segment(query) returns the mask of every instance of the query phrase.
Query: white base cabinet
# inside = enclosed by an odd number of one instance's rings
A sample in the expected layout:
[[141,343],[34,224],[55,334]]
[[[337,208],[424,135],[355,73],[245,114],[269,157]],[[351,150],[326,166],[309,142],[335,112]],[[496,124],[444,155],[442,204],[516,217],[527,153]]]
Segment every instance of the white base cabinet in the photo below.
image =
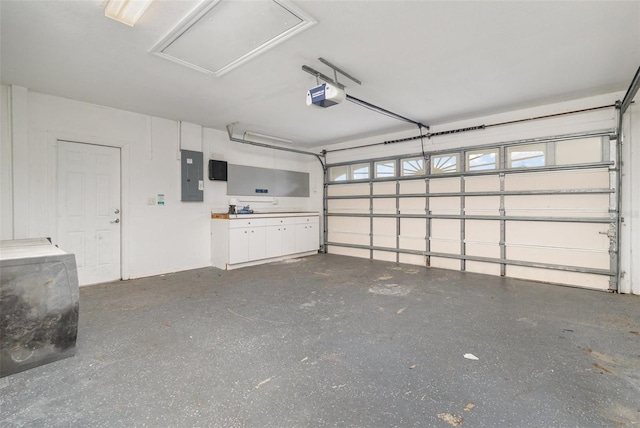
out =
[[224,269],[231,269],[304,255],[317,254],[319,247],[319,216],[315,214],[305,214],[269,215],[265,217],[258,214],[250,215],[240,215],[227,219],[212,219],[211,234],[212,266]]

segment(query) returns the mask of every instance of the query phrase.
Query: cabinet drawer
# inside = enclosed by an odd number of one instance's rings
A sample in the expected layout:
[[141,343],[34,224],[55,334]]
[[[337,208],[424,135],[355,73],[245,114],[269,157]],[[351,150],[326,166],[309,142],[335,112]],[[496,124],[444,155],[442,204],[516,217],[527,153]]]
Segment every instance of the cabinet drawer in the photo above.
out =
[[296,224],[317,224],[319,220],[319,216],[311,216],[309,217],[297,217],[296,220]]
[[229,228],[232,229],[238,228],[257,227],[265,226],[265,219],[257,219],[230,219],[229,224]]
[[269,218],[265,219],[266,221],[266,225],[269,226],[290,225],[292,225],[296,223],[296,218],[292,217],[280,217],[278,218]]

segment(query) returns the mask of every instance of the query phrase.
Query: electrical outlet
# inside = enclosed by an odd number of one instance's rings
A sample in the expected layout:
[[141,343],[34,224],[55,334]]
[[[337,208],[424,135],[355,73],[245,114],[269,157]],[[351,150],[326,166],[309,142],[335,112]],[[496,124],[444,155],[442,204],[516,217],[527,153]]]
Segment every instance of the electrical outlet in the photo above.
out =
[[150,205],[155,205],[156,203],[156,198],[154,197],[149,197],[147,200],[147,204]]

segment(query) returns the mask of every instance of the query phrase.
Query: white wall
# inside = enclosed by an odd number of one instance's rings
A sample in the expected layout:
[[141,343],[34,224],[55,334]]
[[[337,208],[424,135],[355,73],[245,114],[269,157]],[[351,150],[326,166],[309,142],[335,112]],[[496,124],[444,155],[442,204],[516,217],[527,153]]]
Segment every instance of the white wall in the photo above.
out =
[[[613,130],[617,127],[617,111],[613,108],[599,110],[525,122],[450,135],[424,139],[425,152],[457,148],[590,131]],[[633,105],[625,119],[625,143],[623,147],[623,198],[622,215],[625,219],[621,231],[622,252],[621,257],[623,277],[619,285],[620,292],[640,294],[640,266],[637,262],[640,251],[640,198],[637,191],[640,187],[640,153],[640,107]],[[624,96],[624,91],[599,96],[540,106],[433,126],[429,132],[450,130],[480,125],[486,125],[614,104],[616,100],[621,100]],[[420,139],[409,142],[383,145],[351,150],[328,153],[327,160],[329,164],[420,153],[421,149]],[[405,132],[385,135],[347,142],[329,147],[321,147],[316,150],[359,146],[418,135],[417,128]]]
[[[56,239],[56,143],[58,139],[120,147],[122,158],[122,272],[125,279],[210,266],[210,211],[227,211],[226,183],[205,180],[204,202],[180,202],[180,134],[182,134],[182,149],[203,150],[205,163],[211,157],[239,164],[286,169],[308,172],[310,168],[320,169],[316,160],[310,157],[228,142],[226,133],[190,124],[114,109],[38,93],[23,88],[2,86],[2,131],[1,135],[2,175],[2,214],[1,223],[2,239],[13,239],[49,236]],[[274,210],[310,209],[310,198],[278,198],[275,206],[273,198],[260,198],[260,202],[250,204]],[[165,194],[165,206],[148,205],[147,200]]]
[[634,104],[630,106],[623,120],[623,142],[622,153],[623,157],[622,194],[622,209],[621,213],[623,220],[621,224],[621,268],[622,276],[620,284],[620,292],[630,292],[634,294],[640,294],[640,177],[640,108],[637,104],[640,100],[640,96],[636,95]]
[[0,129],[1,133],[0,138],[0,240],[11,239],[13,236],[13,214],[12,203],[13,199],[12,184],[12,173],[13,175],[12,162],[11,129],[10,123],[11,123],[9,92],[9,88],[5,86],[0,86]]

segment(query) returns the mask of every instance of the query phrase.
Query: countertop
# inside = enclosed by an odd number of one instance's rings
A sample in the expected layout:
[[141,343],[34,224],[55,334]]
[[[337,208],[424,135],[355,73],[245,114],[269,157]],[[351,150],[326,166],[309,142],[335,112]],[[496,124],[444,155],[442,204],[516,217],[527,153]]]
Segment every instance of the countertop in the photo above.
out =
[[211,216],[212,219],[233,219],[256,218],[263,218],[286,217],[313,216],[319,216],[319,213],[316,211],[297,211],[293,212],[255,212],[251,214],[239,214],[217,213],[212,213]]

